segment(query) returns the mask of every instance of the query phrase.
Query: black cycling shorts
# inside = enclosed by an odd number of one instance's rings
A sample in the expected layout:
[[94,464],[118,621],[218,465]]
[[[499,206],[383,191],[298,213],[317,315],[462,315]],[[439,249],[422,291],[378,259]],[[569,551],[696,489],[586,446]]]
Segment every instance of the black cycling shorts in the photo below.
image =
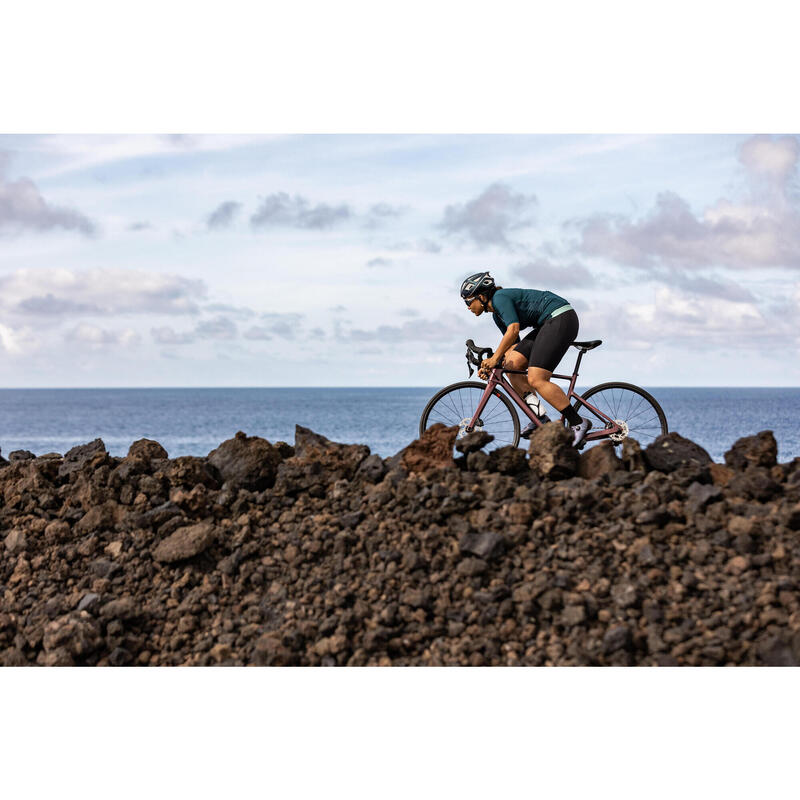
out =
[[577,336],[579,327],[578,317],[575,311],[572,309],[546,320],[541,327],[530,332],[514,347],[514,351],[520,353],[528,358],[529,366],[540,368],[553,372]]

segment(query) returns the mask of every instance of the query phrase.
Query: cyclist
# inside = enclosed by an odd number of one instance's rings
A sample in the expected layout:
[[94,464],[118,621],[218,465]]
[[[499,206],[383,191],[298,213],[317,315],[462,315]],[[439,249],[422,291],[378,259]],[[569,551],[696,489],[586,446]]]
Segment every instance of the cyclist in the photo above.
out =
[[[483,361],[478,375],[486,380],[490,371],[501,363],[506,369],[527,370],[527,382],[522,375],[508,375],[510,382],[521,395],[534,391],[557,410],[567,421],[573,433],[573,446],[577,446],[582,442],[592,425],[591,421],[579,416],[560,387],[550,382],[551,375],[578,334],[579,324],[577,314],[565,299],[549,291],[498,287],[488,271],[468,276],[461,285],[461,296],[472,313],[479,316],[485,312],[490,312],[503,337],[492,357]],[[519,435],[528,439],[537,426],[532,421]],[[519,331],[529,327],[534,328],[520,342]]]

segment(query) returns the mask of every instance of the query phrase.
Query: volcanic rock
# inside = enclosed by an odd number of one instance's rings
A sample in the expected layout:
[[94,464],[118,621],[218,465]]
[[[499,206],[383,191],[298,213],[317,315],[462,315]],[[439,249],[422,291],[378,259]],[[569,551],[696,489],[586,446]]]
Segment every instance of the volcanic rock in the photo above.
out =
[[257,491],[271,487],[274,483],[278,466],[282,460],[281,453],[267,441],[259,437],[249,437],[239,430],[235,437],[224,442],[217,448],[209,453],[208,462],[219,471],[223,481],[234,487]]
[[559,422],[550,422],[538,428],[531,434],[529,446],[529,464],[534,473],[543,478],[554,480],[560,480],[574,476],[578,468],[579,456],[578,451],[572,446],[573,434]]
[[494,440],[495,437],[483,430],[475,430],[456,440],[455,449],[459,452],[465,455],[481,450],[487,444]]
[[777,443],[772,432],[767,430],[753,436],[743,437],[737,440],[730,449],[724,455],[726,465],[735,470],[743,470],[750,466],[772,467],[777,464]]
[[611,442],[604,441],[581,453],[578,468],[578,475],[583,478],[590,479],[595,479],[618,470],[622,469],[622,461],[617,457],[614,447]]
[[153,556],[156,561],[171,563],[191,558],[201,553],[209,547],[215,539],[216,533],[215,527],[211,521],[205,521],[196,524],[179,528],[167,538],[159,543],[153,551]]
[[436,423],[425,431],[422,437],[414,441],[388,461],[393,465],[398,464],[408,473],[414,473],[423,474],[431,470],[443,467],[453,466],[453,450],[458,432],[458,426],[452,426],[448,427],[441,423]]
[[667,473],[672,472],[685,465],[704,465],[713,461],[708,454],[702,447],[674,432],[665,435],[661,435],[648,445],[644,452],[645,459],[648,465],[652,469]]

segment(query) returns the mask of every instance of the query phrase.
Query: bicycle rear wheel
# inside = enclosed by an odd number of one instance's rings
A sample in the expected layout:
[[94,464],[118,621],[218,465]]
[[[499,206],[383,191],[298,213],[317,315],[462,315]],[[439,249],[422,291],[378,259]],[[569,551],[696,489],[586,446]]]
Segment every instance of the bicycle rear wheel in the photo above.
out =
[[[621,425],[624,433],[608,436],[614,445],[620,445],[625,438],[635,438],[644,448],[659,436],[668,432],[666,416],[657,401],[647,392],[639,387],[626,383],[613,382],[601,384],[590,389],[582,397],[591,403],[599,410]],[[585,406],[578,405],[577,412],[590,419],[593,424],[591,434],[608,427],[608,423]]]
[[[448,426],[459,425],[458,439],[466,434],[465,428],[472,418],[486,388],[484,383],[466,381],[453,384],[437,392],[426,406],[421,417],[419,430],[420,436],[433,424],[442,423]],[[483,430],[496,438],[482,449],[487,452],[508,445],[517,446],[519,442],[520,423],[510,399],[499,390],[495,390],[490,397],[474,430]]]

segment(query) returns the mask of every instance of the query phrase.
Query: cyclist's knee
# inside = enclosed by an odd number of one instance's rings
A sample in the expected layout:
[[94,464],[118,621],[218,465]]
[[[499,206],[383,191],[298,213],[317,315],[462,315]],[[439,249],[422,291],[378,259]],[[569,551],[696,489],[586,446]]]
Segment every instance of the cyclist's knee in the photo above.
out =
[[507,368],[520,370],[525,368],[527,361],[525,356],[515,351],[511,350],[505,354],[505,364]]
[[533,389],[537,389],[539,387],[548,383],[553,372],[539,368],[531,367],[528,370],[528,382]]

